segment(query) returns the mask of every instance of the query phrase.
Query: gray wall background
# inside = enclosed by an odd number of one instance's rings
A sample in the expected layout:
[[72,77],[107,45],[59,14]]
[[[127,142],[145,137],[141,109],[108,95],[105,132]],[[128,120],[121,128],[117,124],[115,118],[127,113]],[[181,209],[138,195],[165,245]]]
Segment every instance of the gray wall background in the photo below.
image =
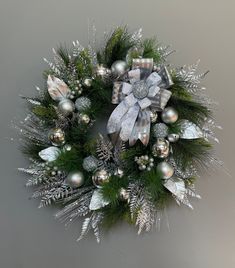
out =
[[[115,1],[101,0],[97,1],[69,0],[65,1],[47,0],[36,1],[32,0],[0,0],[0,117],[1,147],[0,170],[1,174],[0,195],[0,264],[1,268],[77,267],[82,268],[101,267],[105,268],[128,267],[167,268],[171,267],[204,268],[234,267],[235,263],[235,181],[233,177],[234,171],[234,118],[235,114],[234,101],[234,58],[235,36],[234,32],[235,16],[234,12],[235,6],[233,0],[175,0]],[[31,190],[24,187],[25,176],[17,172],[17,167],[25,166],[27,163],[18,150],[16,142],[11,142],[9,138],[17,135],[10,129],[10,122],[14,117],[23,118],[24,112],[23,103],[17,95],[22,94],[31,96],[35,93],[34,85],[43,85],[42,72],[45,67],[41,57],[50,58],[51,52],[50,48],[55,47],[60,43],[70,44],[72,40],[78,39],[87,43],[87,18],[94,19],[100,39],[103,31],[120,24],[128,24],[132,29],[143,27],[145,36],[151,36],[157,34],[159,39],[177,49],[177,53],[169,59],[177,65],[192,63],[201,58],[201,70],[211,70],[204,82],[211,97],[219,101],[220,105],[215,113],[224,130],[217,132],[221,142],[216,148],[219,157],[224,161],[232,176],[228,176],[221,170],[202,175],[197,184],[198,190],[203,197],[201,201],[193,202],[195,210],[173,206],[167,210],[171,229],[169,233],[164,222],[160,232],[155,232],[137,237],[135,229],[124,224],[118,226],[105,236],[99,246],[91,236],[79,243],[74,242],[79,232],[79,224],[74,225],[66,232],[64,226],[53,219],[53,209],[37,209],[37,201],[28,201]]]

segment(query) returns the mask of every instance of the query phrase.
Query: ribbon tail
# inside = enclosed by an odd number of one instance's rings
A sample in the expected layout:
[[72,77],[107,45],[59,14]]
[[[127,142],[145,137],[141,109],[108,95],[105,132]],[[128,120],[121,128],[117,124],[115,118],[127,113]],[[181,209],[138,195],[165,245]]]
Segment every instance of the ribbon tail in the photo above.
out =
[[166,66],[163,66],[159,72],[158,73],[162,78],[162,83],[161,87],[167,88],[171,87],[174,83],[171,76],[169,71]]
[[129,145],[132,146],[136,143],[138,139],[146,146],[147,146],[150,136],[150,111],[148,107],[147,109],[141,110],[139,113],[138,118],[136,122],[130,137],[129,140]]
[[112,97],[111,103],[114,104],[119,104],[124,98],[124,94],[122,92],[122,85],[123,83],[119,81],[115,81],[113,86]]
[[129,108],[129,106],[124,102],[126,101],[122,101],[114,110],[111,115],[108,121],[107,126],[107,133],[110,134],[121,131],[120,130],[121,124],[121,120],[126,113],[128,112]]
[[138,116],[140,109],[139,105],[135,104],[134,106],[130,108],[126,114],[125,114],[121,120],[121,126],[120,137],[122,141],[128,141],[131,135],[133,128],[135,124],[135,122]]

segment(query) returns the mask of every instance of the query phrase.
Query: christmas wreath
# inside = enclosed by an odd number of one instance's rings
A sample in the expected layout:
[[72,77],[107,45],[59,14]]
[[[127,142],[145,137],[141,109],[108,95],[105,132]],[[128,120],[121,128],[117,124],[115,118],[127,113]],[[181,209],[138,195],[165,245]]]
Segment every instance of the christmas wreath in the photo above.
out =
[[[167,58],[173,51],[157,42],[155,38],[143,39],[141,29],[131,34],[126,27],[119,27],[105,35],[105,43],[97,49],[93,38],[85,49],[77,40],[70,49],[63,47],[53,50],[54,58],[52,62],[45,59],[50,69],[44,72],[46,82],[44,90],[37,87],[38,95],[35,97],[22,97],[27,101],[28,107],[27,117],[18,128],[23,138],[22,151],[30,158],[30,167],[18,169],[30,175],[26,185],[35,187],[32,198],[40,198],[40,208],[57,203],[61,208],[54,216],[68,225],[79,217],[84,217],[81,234],[78,240],[82,238],[92,229],[97,240],[100,241],[100,226],[108,227],[122,218],[138,226],[138,234],[143,230],[149,231],[154,225],[159,226],[163,211],[170,199],[192,208],[189,197],[201,198],[196,194],[194,184],[198,170],[218,161],[211,152],[212,145],[208,140],[218,141],[214,134],[213,129],[218,126],[214,122],[211,110],[212,101],[204,94],[204,88],[199,84],[206,73],[197,74],[198,63],[176,69],[167,63]],[[102,125],[101,120],[107,117],[105,132],[96,130]]]

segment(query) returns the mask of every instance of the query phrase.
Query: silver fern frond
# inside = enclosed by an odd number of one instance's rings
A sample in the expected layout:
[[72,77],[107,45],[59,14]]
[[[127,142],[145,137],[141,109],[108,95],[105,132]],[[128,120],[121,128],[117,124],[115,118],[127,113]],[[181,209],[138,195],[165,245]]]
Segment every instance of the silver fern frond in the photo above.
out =
[[145,229],[147,232],[151,230],[152,227],[156,221],[156,208],[151,200],[151,198],[148,192],[145,191],[142,198],[140,207],[138,212],[137,213],[136,224],[138,227],[139,228],[138,233],[139,234]]
[[113,156],[113,151],[112,153],[113,147],[112,143],[108,140],[104,139],[104,137],[100,134],[99,133],[99,138],[97,140],[97,146],[96,151],[98,156],[100,160],[105,161],[109,161]]

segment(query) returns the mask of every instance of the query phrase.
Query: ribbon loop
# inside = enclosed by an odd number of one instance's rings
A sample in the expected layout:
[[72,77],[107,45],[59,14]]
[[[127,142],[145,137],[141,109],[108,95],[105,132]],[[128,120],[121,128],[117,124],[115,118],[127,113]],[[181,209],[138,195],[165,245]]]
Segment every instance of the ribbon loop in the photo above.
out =
[[131,146],[135,144],[138,139],[145,145],[147,145],[149,141],[150,131],[150,111],[162,111],[165,107],[171,95],[170,91],[166,89],[170,87],[173,83],[172,79],[169,72],[164,65],[158,73],[153,71],[153,59],[133,59],[132,68],[128,73],[129,84],[127,81],[115,81],[113,86],[112,103],[118,105],[112,113],[108,121],[107,128],[108,134],[117,134],[121,140],[128,141]]

